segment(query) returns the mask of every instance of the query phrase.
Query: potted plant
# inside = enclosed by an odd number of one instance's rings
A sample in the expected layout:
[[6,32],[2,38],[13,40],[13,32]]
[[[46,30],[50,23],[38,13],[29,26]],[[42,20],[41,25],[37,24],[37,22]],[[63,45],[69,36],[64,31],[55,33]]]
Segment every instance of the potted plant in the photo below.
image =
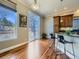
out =
[[42,39],[47,39],[47,34],[46,33],[42,33]]
[[72,34],[71,33],[71,30],[67,30],[64,32],[68,35]]

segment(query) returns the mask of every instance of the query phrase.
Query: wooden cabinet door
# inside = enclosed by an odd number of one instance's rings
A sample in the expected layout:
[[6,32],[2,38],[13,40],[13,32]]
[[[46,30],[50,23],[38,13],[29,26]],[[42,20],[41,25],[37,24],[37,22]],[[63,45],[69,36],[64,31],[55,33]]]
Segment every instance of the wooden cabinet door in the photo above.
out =
[[57,17],[54,17],[54,32],[57,33],[59,32],[59,21],[60,17],[59,16],[55,16]]
[[60,25],[60,27],[66,27],[66,17],[65,16],[61,16]]
[[68,18],[68,22],[67,23],[69,27],[72,27],[73,23],[73,15],[69,15]]
[[[73,15],[67,15],[65,16],[61,16],[60,25],[60,27],[72,27],[73,17]],[[62,19],[62,23],[61,21]]]

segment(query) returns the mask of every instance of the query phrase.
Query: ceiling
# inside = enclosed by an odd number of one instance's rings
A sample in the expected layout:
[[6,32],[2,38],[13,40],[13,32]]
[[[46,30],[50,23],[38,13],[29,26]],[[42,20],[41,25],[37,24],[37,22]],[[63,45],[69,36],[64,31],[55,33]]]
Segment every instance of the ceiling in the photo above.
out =
[[[38,4],[39,8],[38,10],[35,10],[38,13],[42,15],[50,15],[51,14],[51,15],[55,15],[55,14],[62,14],[61,11],[63,12],[63,15],[64,13],[67,13],[67,12],[69,13],[70,12],[71,13],[72,11],[77,10],[79,8],[79,0],[63,0],[63,2],[61,2],[60,0],[37,0],[37,4]],[[34,0],[18,0],[25,4],[25,5],[31,6],[32,4],[34,4]],[[68,12],[69,11],[69,12]]]

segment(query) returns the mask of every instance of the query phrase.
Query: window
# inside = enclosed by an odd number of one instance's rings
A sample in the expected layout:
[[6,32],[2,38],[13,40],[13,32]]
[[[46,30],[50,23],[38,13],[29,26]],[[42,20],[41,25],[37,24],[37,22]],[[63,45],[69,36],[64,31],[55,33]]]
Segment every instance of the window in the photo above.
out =
[[12,39],[16,39],[17,37],[17,31],[16,26],[17,28],[16,23],[16,12],[10,9],[3,6],[0,6],[0,41],[11,40]]
[[79,29],[79,17],[74,17],[73,24],[73,28],[75,29]]

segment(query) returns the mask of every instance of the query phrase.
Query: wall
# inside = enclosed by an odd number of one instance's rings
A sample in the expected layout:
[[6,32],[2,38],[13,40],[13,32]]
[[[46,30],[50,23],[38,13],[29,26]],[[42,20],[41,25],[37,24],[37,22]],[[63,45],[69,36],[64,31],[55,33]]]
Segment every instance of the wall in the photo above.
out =
[[40,19],[40,34],[44,33],[44,21],[45,21],[44,17],[41,16]]
[[13,9],[16,9],[16,5],[12,3],[8,2],[10,1],[4,0],[0,0],[0,4],[4,4],[4,5],[8,6]]
[[[0,42],[0,50],[4,49],[5,48],[11,47],[22,43],[27,42],[27,28],[25,28],[17,27],[17,37],[18,35],[17,39],[10,40],[6,41]],[[27,12],[28,10],[24,5],[17,1],[17,24],[19,27],[19,13],[23,15],[27,15]]]
[[53,21],[53,17],[49,17],[51,16],[45,18],[47,19],[45,19],[44,23],[45,21],[44,26],[44,30],[47,35],[48,33],[48,39],[50,37],[50,33],[53,33],[54,29],[53,31],[53,25],[54,25]]

